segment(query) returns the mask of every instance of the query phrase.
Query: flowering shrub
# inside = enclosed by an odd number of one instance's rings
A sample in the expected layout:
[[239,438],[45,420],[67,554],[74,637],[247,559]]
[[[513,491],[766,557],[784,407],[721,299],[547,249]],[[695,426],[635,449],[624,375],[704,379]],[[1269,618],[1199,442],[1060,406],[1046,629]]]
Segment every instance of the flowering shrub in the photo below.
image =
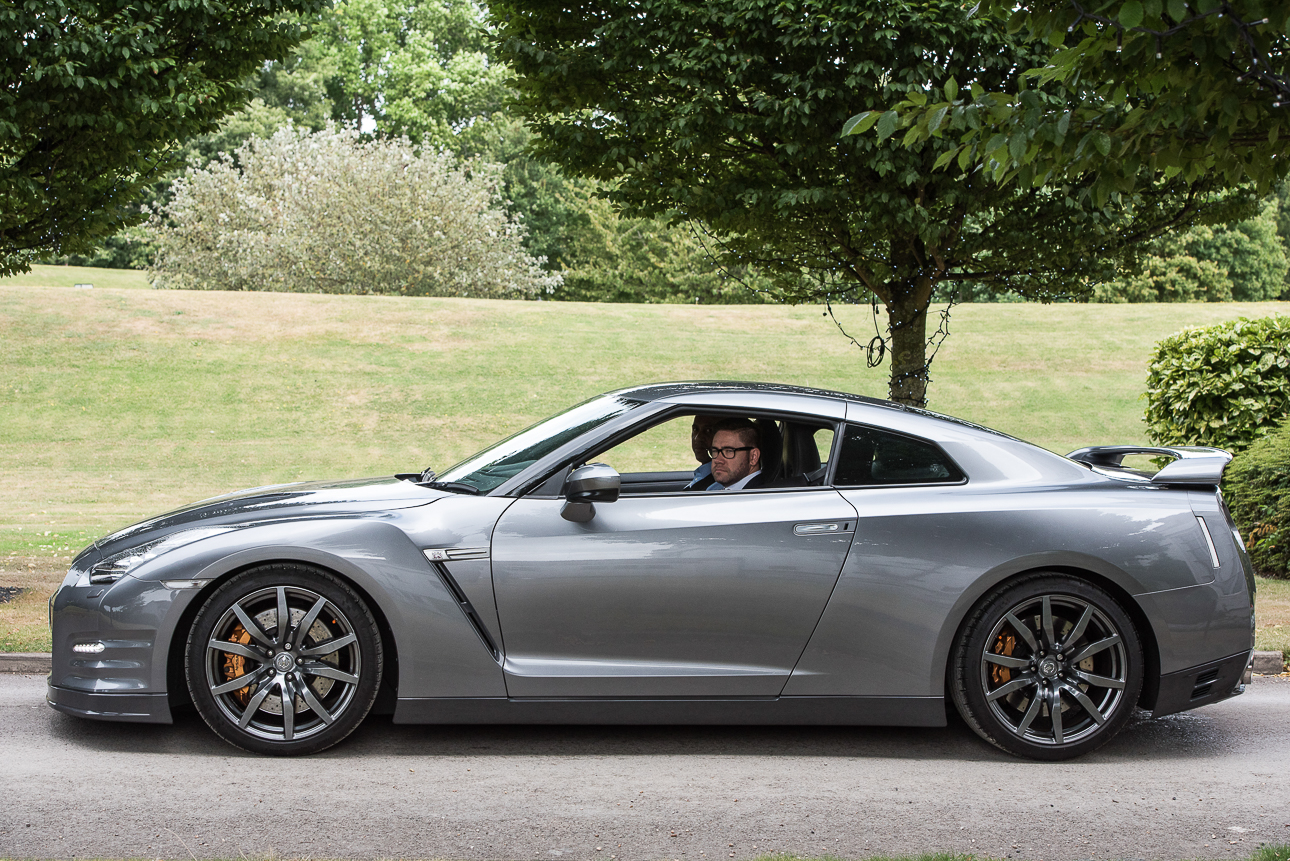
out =
[[149,274],[153,286],[202,289],[522,298],[552,291],[561,279],[540,269],[542,261],[523,250],[524,227],[508,220],[498,201],[500,166],[477,163],[459,164],[449,153],[416,152],[407,140],[363,140],[356,131],[331,129],[310,133],[286,127],[267,139],[251,138],[232,156],[226,155],[202,169],[191,170],[175,184],[172,200],[151,221],[158,249]]

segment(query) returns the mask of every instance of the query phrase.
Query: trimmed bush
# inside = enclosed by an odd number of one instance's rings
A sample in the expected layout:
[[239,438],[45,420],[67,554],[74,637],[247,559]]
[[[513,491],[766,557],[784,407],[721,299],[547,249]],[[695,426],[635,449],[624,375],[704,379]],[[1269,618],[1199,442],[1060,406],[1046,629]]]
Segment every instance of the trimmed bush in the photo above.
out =
[[1158,445],[1211,445],[1239,452],[1290,415],[1290,317],[1279,315],[1254,320],[1242,319],[1210,327],[1185,329],[1159,342],[1149,369],[1146,396],[1149,404],[1145,415],[1150,439]]
[[1279,428],[1256,442],[1236,458],[1226,471],[1223,486],[1224,495],[1245,541],[1256,572],[1265,577],[1290,578],[1290,420],[1286,420]]

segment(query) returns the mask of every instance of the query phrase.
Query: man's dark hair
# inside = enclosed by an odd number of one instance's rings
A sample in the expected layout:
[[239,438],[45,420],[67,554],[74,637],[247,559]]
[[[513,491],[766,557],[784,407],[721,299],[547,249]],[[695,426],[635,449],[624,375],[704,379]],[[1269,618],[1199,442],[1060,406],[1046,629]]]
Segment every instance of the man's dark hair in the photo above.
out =
[[757,428],[751,420],[744,418],[729,418],[723,420],[716,425],[714,432],[726,431],[738,433],[742,445],[755,447],[760,450],[760,434]]

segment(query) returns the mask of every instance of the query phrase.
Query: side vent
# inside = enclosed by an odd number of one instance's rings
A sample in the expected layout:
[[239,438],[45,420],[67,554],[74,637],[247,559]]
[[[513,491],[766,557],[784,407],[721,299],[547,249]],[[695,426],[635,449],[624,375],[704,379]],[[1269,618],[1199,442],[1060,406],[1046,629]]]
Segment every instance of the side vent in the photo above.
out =
[[[448,570],[446,565],[438,561],[433,561],[431,565],[458,604],[485,646],[496,660],[500,660],[501,655],[500,651],[485,627],[477,612]],[[426,551],[428,557],[430,551]]]
[[1198,674],[1190,699],[1193,701],[1203,698],[1209,695],[1219,675],[1219,668],[1214,668]]

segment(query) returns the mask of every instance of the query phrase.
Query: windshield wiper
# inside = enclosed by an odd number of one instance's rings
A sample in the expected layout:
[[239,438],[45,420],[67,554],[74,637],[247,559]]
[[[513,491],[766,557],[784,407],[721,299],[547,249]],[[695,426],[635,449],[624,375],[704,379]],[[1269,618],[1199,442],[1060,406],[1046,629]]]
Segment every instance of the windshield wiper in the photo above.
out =
[[428,482],[418,482],[421,486],[458,493],[463,493],[471,495],[480,495],[480,489],[472,485],[460,482],[450,481],[430,481]]

